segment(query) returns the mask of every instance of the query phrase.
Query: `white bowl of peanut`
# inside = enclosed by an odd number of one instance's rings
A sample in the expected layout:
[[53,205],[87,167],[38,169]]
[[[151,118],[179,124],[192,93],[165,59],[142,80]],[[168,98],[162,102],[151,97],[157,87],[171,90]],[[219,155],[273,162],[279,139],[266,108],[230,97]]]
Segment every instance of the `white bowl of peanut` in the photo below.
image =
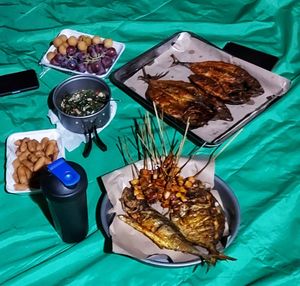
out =
[[46,129],[48,130],[43,130],[24,132],[20,132],[12,134],[7,138],[6,145],[6,191],[10,193],[20,194],[23,193],[37,193],[41,191],[39,187],[39,171],[45,166],[58,158],[65,157],[65,152],[60,135],[56,129]]

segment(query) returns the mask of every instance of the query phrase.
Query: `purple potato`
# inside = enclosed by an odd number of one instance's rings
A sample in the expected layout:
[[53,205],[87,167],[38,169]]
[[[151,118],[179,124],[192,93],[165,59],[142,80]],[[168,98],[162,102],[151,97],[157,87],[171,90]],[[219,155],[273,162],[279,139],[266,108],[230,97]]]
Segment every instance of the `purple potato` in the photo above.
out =
[[98,55],[102,55],[104,51],[105,48],[104,48],[103,44],[96,44],[95,47],[95,51],[96,51]]
[[71,61],[70,59],[67,65],[67,68],[71,70],[76,70],[77,69],[77,65],[78,65],[76,60],[75,59],[71,59]]
[[66,49],[66,52],[68,56],[72,56],[76,54],[77,50],[76,47],[70,46],[69,45]]
[[92,65],[92,69],[94,73],[96,73],[100,71],[101,69],[102,71],[103,66],[100,60],[99,61],[93,62]]
[[86,64],[82,63],[79,63],[77,66],[77,71],[82,72],[80,73],[85,73],[87,71],[87,67]]
[[106,56],[102,58],[101,61],[105,69],[106,68],[110,68],[113,62],[112,58],[108,56]]
[[86,66],[86,68],[87,72],[92,74],[93,72],[94,74],[92,67],[93,63],[88,63]]
[[116,50],[114,49],[116,48],[110,47],[112,48],[108,48],[105,53],[105,55],[110,57],[114,59],[116,58],[117,54]]

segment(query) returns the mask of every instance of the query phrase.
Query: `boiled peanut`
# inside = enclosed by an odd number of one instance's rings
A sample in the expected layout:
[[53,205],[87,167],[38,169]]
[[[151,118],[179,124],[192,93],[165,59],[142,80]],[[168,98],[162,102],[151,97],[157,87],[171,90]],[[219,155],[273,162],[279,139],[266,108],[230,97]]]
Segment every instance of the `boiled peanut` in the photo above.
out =
[[25,173],[28,181],[31,179],[32,175],[32,171],[28,168],[25,166],[24,167]]
[[21,161],[23,165],[24,165],[31,171],[33,171],[33,164],[34,166],[33,162],[30,161],[26,159],[27,160],[23,160]]
[[20,146],[22,142],[22,140],[18,139],[20,140],[17,140],[13,143],[17,146]]
[[30,152],[35,152],[36,150],[36,148],[37,142],[33,140],[32,140],[27,143],[28,149]]
[[27,141],[24,141],[24,139],[19,147],[19,149],[21,152],[25,152],[27,149]]
[[47,157],[48,157],[54,153],[55,146],[54,143],[53,144],[50,140],[49,142],[46,149],[45,154]]
[[44,161],[45,165],[47,165],[53,162],[52,161],[50,158],[46,157],[45,158],[45,163]]
[[19,179],[18,175],[16,171],[14,171],[13,176],[14,181],[17,183],[21,182],[19,180]]
[[25,190],[29,188],[30,187],[26,184],[23,184],[17,183],[15,184],[14,185],[14,189],[17,190]]
[[18,168],[20,164],[20,161],[17,157],[13,162],[12,164],[14,169],[17,169]]
[[37,142],[36,147],[36,151],[38,151],[43,150],[43,147],[41,143],[39,142]]
[[41,141],[42,148],[43,150],[46,146],[49,140],[49,138],[48,137],[44,137]]
[[28,159],[33,163],[34,163],[40,158],[35,155],[36,154],[31,153],[28,155]]
[[33,170],[35,172],[42,168],[44,166],[45,162],[45,157],[40,157],[34,165]]
[[20,165],[17,170],[17,173],[19,180],[21,184],[28,184],[28,180],[26,174],[25,167],[22,165]]
[[33,154],[36,156],[40,158],[40,157],[44,157],[45,156],[45,152],[41,150],[42,151],[37,151]]
[[26,151],[21,153],[18,158],[19,158],[20,161],[26,160],[28,156],[30,153],[27,149]]

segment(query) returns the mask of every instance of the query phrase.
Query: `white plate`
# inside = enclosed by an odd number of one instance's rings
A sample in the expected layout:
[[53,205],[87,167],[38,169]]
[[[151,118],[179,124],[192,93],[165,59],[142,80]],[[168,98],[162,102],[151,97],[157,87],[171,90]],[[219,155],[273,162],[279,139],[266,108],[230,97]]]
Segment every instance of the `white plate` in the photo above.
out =
[[[79,74],[91,74],[87,72],[83,73],[76,71],[64,68],[50,64],[50,63],[46,56],[49,52],[53,52],[56,48],[52,44],[50,47],[44,55],[40,62],[42,65],[59,70],[70,73]],[[116,50],[117,54],[117,57],[110,68],[109,68],[105,74],[101,75],[92,74],[100,78],[103,78],[107,76],[110,72],[115,64],[116,63],[123,52],[125,48],[125,44],[120,42],[114,41],[113,39],[113,46]],[[82,35],[93,37],[94,35],[83,33],[75,30],[67,29],[63,29],[58,35],[58,36],[62,34],[66,35],[67,37],[74,36],[78,38],[81,34]]]
[[44,137],[48,137],[49,139],[53,139],[57,141],[59,151],[58,158],[65,157],[65,152],[64,147],[62,143],[62,139],[60,135],[56,129],[46,129],[48,130],[43,130],[24,132],[20,132],[12,134],[7,138],[6,145],[6,191],[10,193],[20,194],[25,193],[37,193],[41,191],[40,189],[15,190],[14,186],[15,182],[13,178],[13,174],[14,170],[12,163],[16,158],[16,154],[17,146],[13,143],[19,139],[27,137],[31,139],[35,139],[39,141]]

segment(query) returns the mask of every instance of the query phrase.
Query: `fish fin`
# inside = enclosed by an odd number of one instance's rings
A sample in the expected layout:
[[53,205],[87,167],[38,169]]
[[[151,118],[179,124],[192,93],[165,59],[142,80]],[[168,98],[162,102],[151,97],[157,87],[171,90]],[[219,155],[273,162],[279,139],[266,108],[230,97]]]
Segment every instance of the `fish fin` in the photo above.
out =
[[195,248],[191,245],[190,246],[188,241],[184,242],[185,241],[177,241],[181,239],[179,238],[175,239],[168,243],[165,238],[160,236],[137,223],[135,220],[128,216],[124,215],[118,215],[119,218],[130,226],[134,228],[136,230],[142,233],[146,236],[158,246],[159,248],[164,249],[175,250],[183,252],[192,254],[201,258],[202,261],[202,259],[206,260],[210,260],[210,257],[206,255],[201,253]]
[[[143,227],[134,220],[131,218],[125,215],[118,215],[119,218],[130,226],[134,228],[136,230],[142,233],[148,237],[150,239],[160,248],[166,247],[165,246],[164,241],[158,236],[154,233]],[[159,246],[162,245],[164,246]]]
[[214,258],[220,260],[229,260],[234,261],[238,259],[222,254],[223,253],[216,253],[218,254],[213,254],[211,255],[213,259]]

